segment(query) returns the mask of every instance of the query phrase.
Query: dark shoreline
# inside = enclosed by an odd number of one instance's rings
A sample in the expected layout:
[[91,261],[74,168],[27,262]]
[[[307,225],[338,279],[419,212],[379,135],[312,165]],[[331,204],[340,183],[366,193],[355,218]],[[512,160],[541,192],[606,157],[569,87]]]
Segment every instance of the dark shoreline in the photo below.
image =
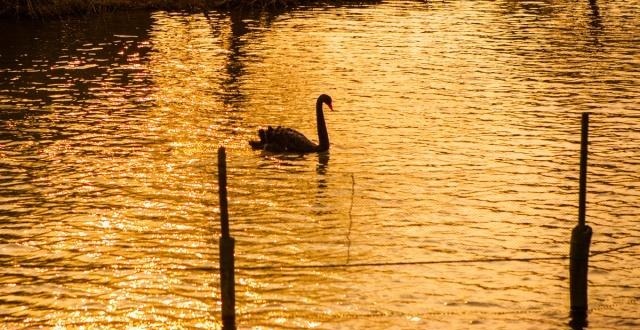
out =
[[279,10],[304,6],[345,5],[352,5],[378,3],[380,0],[289,0],[142,0],[138,1],[134,0],[0,0],[0,18],[30,19],[57,18],[80,15],[90,15],[108,12],[127,10],[178,10],[193,11],[242,9],[261,10]]

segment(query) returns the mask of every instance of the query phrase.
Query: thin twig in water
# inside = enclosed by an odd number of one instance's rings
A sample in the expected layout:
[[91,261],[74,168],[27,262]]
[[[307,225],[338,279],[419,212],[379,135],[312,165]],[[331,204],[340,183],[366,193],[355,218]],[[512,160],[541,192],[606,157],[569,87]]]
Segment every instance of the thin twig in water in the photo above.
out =
[[355,174],[351,173],[352,185],[351,198],[351,202],[349,210],[349,223],[347,235],[347,255],[346,264],[349,264],[350,260],[350,255],[351,241],[350,237],[352,226],[353,221],[352,220],[352,216],[353,204],[355,192],[355,182],[354,175]]
[[607,250],[602,251],[592,252],[590,256],[596,256],[602,254],[608,254],[612,252],[615,252],[633,247],[638,246],[640,245],[640,243],[629,243],[629,244],[622,246],[614,248]]

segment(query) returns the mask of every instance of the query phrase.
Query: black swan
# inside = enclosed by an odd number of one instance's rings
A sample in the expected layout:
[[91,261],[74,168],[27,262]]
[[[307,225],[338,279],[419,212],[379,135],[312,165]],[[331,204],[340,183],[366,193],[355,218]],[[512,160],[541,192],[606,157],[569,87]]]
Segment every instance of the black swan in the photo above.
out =
[[258,133],[260,141],[248,141],[253,149],[260,149],[272,152],[281,152],[304,153],[328,151],[329,147],[329,139],[323,111],[323,103],[327,105],[332,111],[332,100],[330,96],[323,94],[317,98],[316,107],[316,114],[318,135],[319,143],[317,144],[311,141],[301,133],[293,129],[279,126],[275,128],[270,126],[265,129],[259,129]]

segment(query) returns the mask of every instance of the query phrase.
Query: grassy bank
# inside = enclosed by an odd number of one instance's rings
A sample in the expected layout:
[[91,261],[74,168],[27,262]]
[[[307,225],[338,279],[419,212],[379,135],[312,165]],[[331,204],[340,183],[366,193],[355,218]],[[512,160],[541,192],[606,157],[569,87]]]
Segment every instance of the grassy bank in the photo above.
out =
[[313,0],[0,0],[0,17],[21,17],[38,18],[85,14],[93,14],[108,11],[141,9],[154,10],[194,10],[241,8],[262,8],[279,9],[310,4],[338,4],[374,2],[377,1],[335,0],[327,0],[323,1]]

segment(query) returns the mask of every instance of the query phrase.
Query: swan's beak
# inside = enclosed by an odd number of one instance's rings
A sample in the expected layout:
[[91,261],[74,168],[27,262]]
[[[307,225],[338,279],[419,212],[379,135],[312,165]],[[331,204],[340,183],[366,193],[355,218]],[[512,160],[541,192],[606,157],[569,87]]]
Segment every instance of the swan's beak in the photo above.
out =
[[333,112],[333,109],[332,104],[327,104],[331,111],[332,110]]

